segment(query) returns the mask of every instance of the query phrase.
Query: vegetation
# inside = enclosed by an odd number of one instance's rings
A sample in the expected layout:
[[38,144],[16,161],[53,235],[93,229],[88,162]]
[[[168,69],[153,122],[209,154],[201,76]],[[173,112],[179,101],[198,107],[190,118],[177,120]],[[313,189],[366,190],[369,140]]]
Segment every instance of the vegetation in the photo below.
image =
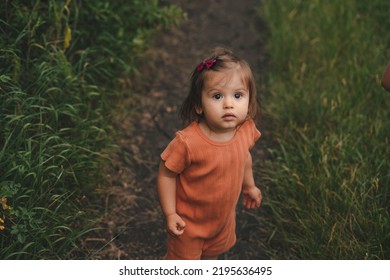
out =
[[113,142],[110,136],[109,118],[113,108],[112,99],[124,93],[118,89],[137,73],[137,63],[146,47],[149,34],[158,27],[178,23],[183,14],[179,9],[157,0],[137,1],[96,1],[72,0],[27,1],[2,1],[0,12],[0,210],[0,259],[65,259],[86,257],[78,248],[78,239],[92,229],[88,196],[93,192],[101,177],[101,169],[107,156],[105,151],[111,147]]
[[390,123],[390,95],[381,88],[379,80],[390,58],[390,39],[388,35],[390,28],[390,2],[377,0],[369,1],[352,0],[340,1],[267,1],[263,1],[259,10],[270,30],[268,50],[271,57],[266,79],[268,91],[263,100],[265,109],[271,120],[269,132],[273,143],[270,149],[271,159],[259,172],[264,179],[264,214],[258,217],[259,221],[270,228],[268,243],[264,244],[264,249],[271,259],[390,259],[390,221],[389,217],[390,151],[389,139]]

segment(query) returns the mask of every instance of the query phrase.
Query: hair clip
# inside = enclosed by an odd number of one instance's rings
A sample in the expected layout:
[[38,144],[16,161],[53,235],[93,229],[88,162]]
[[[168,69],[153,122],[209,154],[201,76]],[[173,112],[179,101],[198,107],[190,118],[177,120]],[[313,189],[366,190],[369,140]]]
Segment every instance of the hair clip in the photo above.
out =
[[197,69],[198,72],[201,72],[205,67],[208,71],[217,61],[217,57],[214,56],[210,58],[201,62],[198,66]]

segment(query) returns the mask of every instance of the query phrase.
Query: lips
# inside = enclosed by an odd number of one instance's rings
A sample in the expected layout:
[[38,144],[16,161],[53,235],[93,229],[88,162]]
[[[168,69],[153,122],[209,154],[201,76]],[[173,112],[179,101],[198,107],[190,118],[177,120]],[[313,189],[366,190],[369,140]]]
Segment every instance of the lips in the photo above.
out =
[[236,116],[234,114],[230,113],[225,113],[227,114],[224,114],[222,118],[225,120],[232,120],[236,119]]

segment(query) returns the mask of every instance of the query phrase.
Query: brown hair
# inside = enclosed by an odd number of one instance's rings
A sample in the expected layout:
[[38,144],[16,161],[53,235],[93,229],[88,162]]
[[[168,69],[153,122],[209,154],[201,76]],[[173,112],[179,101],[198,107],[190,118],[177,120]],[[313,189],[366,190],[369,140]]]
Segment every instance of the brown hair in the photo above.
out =
[[184,123],[189,123],[193,121],[199,121],[203,117],[196,112],[196,108],[200,108],[202,103],[201,96],[205,81],[206,76],[208,71],[220,71],[226,69],[230,69],[239,65],[243,73],[243,78],[249,92],[249,104],[248,113],[250,117],[254,118],[258,111],[258,104],[256,96],[256,86],[254,77],[251,69],[248,63],[238,57],[230,50],[226,48],[216,47],[206,61],[215,59],[216,61],[211,67],[206,69],[204,66],[200,71],[197,66],[192,73],[191,78],[191,84],[188,96],[185,99],[181,108],[180,115]]

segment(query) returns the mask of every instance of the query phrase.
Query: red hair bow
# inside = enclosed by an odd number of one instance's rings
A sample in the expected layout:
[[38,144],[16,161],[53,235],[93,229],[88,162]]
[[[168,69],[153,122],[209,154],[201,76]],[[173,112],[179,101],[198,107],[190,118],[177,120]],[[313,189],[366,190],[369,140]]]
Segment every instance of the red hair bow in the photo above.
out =
[[218,61],[215,59],[208,59],[210,60],[206,60],[200,63],[197,68],[197,71],[200,72],[205,68],[208,70]]

